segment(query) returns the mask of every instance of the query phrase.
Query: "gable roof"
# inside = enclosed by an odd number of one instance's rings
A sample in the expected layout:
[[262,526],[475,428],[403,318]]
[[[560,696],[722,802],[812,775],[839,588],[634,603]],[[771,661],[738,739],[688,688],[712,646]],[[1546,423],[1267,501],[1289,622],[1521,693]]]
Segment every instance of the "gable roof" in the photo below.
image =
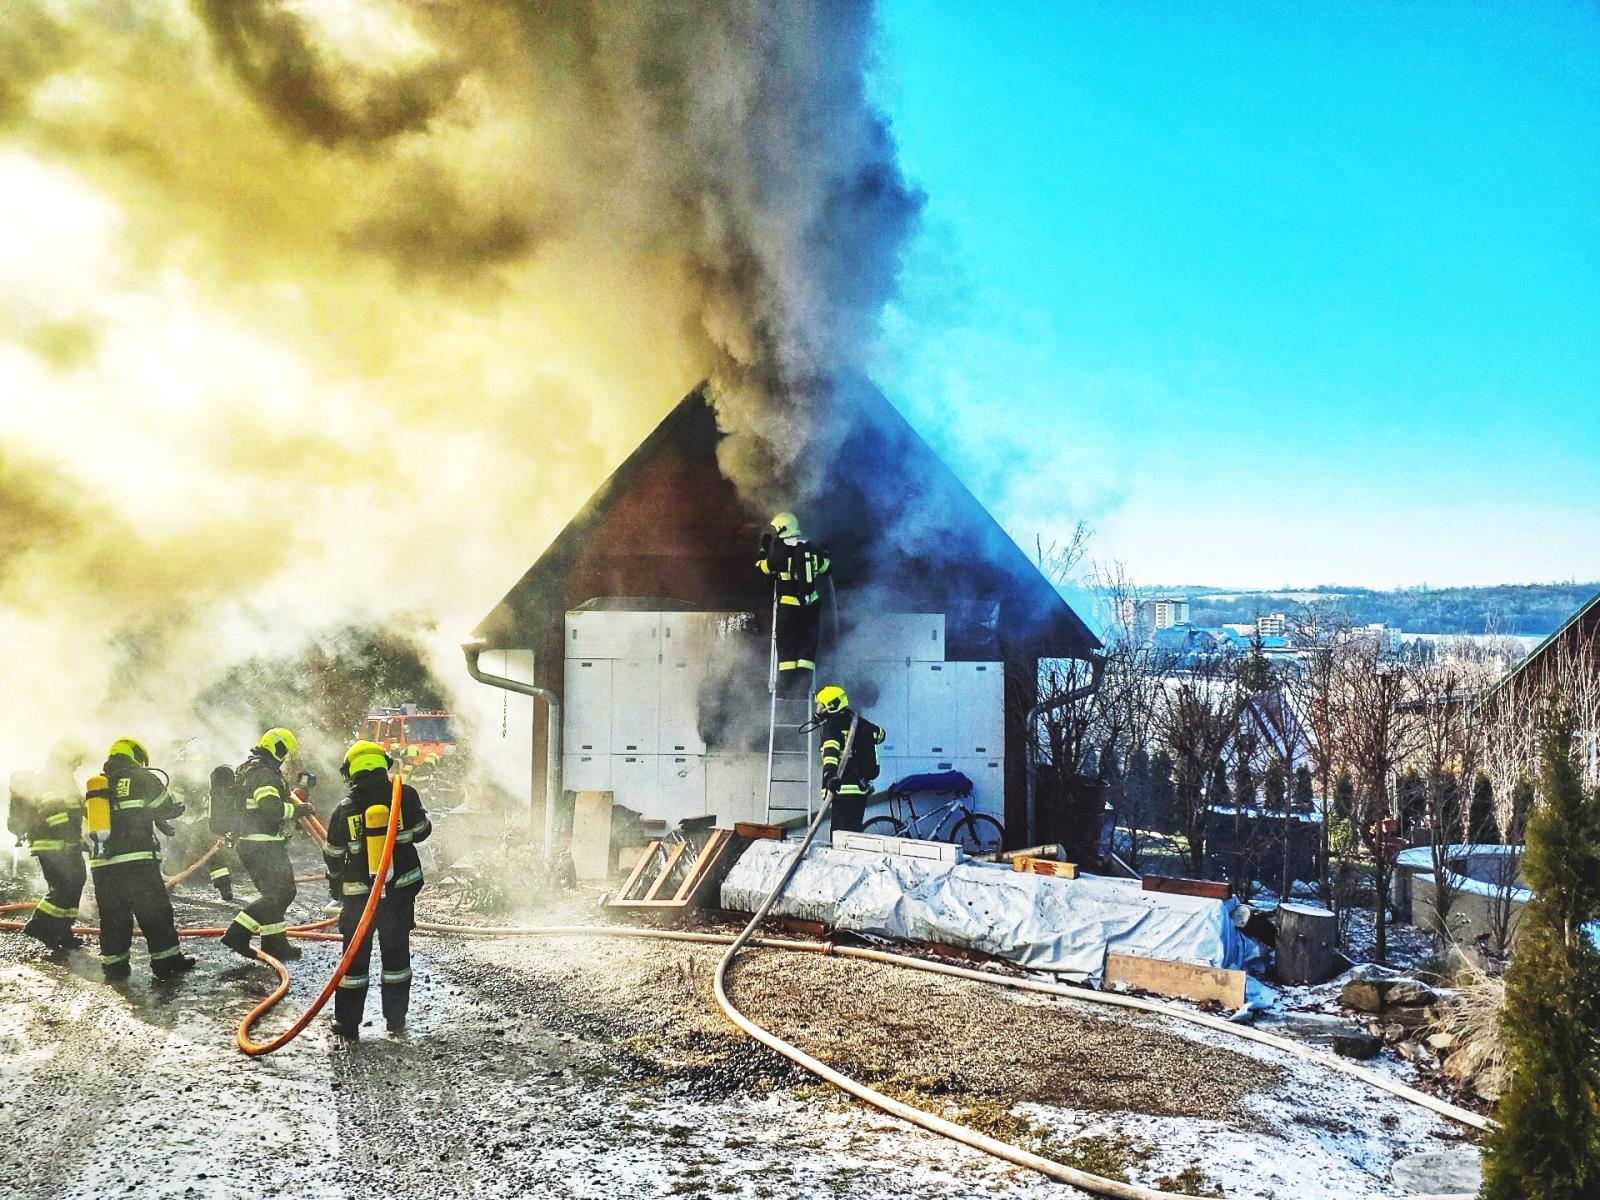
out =
[[[1083,658],[1101,645],[1063,598],[963,484],[877,389],[860,381],[840,390],[815,417],[833,433],[821,462],[807,464],[806,475],[815,481],[794,504],[808,535],[826,545],[837,566],[840,589],[868,588],[876,606],[906,611],[942,611],[976,602],[1003,606],[1007,634],[1041,646],[1040,654]],[[725,437],[702,387],[684,398],[606,480],[475,632],[495,645],[527,644],[531,630],[598,596],[634,596],[712,609],[760,609],[770,602],[770,589],[752,569],[757,537],[770,514],[753,511],[718,468],[718,451]]]
[[1590,637],[1600,642],[1600,592],[1597,592],[1555,631],[1542,641],[1511,669],[1490,691],[1492,695],[1512,686],[1531,668],[1540,663],[1544,656],[1573,632],[1581,633],[1581,626],[1586,622],[1592,622],[1594,628]]

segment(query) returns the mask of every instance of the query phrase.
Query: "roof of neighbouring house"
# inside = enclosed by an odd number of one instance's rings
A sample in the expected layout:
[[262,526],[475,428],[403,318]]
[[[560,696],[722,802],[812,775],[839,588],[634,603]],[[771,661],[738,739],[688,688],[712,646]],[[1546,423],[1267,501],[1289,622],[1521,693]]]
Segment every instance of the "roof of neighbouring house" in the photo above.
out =
[[[840,422],[828,462],[812,473],[827,482],[810,498],[794,505],[808,534],[829,547],[842,592],[870,583],[874,603],[906,611],[941,611],[977,601],[1005,604],[1008,631],[1024,633],[1051,656],[1085,657],[1101,645],[1056,589],[944,462],[874,386],[857,382],[841,391],[830,418]],[[602,596],[669,597],[678,604],[707,609],[756,609],[771,601],[769,587],[754,571],[757,538],[770,514],[754,512],[722,473],[717,458],[725,437],[702,387],[684,398],[607,479],[474,632],[494,646],[525,644],[529,629]]]
[[1491,690],[1491,694],[1509,687],[1531,669],[1541,663],[1548,654],[1570,636],[1582,637],[1586,627],[1589,640],[1600,642],[1600,592],[1597,592],[1556,630],[1542,641],[1511,669]]

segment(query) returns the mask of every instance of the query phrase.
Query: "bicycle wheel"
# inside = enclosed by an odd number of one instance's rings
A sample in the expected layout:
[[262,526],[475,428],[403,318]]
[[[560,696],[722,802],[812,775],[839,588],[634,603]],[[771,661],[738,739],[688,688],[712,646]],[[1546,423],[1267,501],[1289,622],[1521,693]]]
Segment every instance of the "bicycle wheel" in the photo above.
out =
[[865,821],[861,832],[881,836],[903,836],[906,831],[906,827],[894,818],[886,815],[881,815]]
[[987,814],[969,812],[953,826],[949,838],[969,854],[990,853],[1000,850],[1004,834],[1002,823]]

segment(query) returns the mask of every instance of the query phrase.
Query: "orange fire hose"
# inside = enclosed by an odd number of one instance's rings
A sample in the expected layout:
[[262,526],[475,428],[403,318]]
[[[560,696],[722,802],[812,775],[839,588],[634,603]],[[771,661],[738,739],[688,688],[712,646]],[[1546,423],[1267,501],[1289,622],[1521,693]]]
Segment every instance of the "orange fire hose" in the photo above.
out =
[[169,891],[191,876],[204,864],[217,854],[225,845],[225,840],[219,837],[209,849],[186,868],[164,881]]
[[[402,805],[402,777],[397,773],[394,778],[389,817],[381,859],[362,915],[339,963],[316,999],[286,1031],[263,1043],[254,1042],[248,1035],[252,1025],[286,995],[291,980],[287,968],[276,958],[258,949],[255,958],[272,967],[278,975],[278,985],[240,1021],[235,1041],[241,1051],[252,1057],[268,1054],[284,1046],[306,1028],[329,1000],[345,975],[367,935],[382,897],[386,880],[392,861]],[[318,935],[331,941],[339,935]]]

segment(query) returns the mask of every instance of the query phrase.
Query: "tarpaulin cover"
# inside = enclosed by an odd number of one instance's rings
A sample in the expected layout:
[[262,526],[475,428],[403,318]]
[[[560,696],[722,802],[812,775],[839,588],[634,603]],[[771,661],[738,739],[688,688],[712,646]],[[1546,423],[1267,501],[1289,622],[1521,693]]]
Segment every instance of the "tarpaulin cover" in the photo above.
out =
[[[1010,866],[966,860],[952,864],[872,852],[813,847],[772,911],[776,915],[819,922],[864,935],[948,944],[1006,958],[1026,967],[1099,983],[1108,951],[1235,969],[1246,968],[1262,954],[1258,945],[1237,930],[1229,915],[1238,902],[1143,891],[1138,881],[1089,876],[1068,880],[1014,871]],[[739,858],[722,885],[723,908],[749,912],[760,905],[796,852],[799,844],[759,839]]]
[[922,773],[907,776],[893,783],[888,790],[902,794],[922,791],[945,792],[969,796],[973,787],[971,779],[960,771],[946,771],[944,772]]

